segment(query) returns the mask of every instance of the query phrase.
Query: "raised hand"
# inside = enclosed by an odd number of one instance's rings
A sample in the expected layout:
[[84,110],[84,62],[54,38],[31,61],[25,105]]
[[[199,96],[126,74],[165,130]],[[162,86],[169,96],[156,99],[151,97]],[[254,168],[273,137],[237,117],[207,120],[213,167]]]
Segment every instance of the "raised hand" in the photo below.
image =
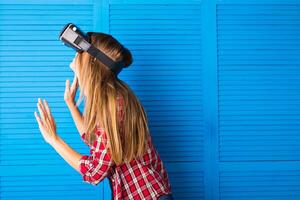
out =
[[49,106],[46,100],[45,99],[43,103],[39,97],[37,105],[41,118],[35,111],[34,114],[35,116],[39,126],[39,128],[46,142],[50,144],[56,139],[58,138],[56,130],[56,123],[51,113],[50,107]]
[[72,84],[71,89],[70,86],[70,82],[67,78],[66,83],[66,84],[64,96],[64,99],[67,105],[74,105],[75,103],[75,98],[78,86],[78,79],[76,75],[74,75],[73,83]]

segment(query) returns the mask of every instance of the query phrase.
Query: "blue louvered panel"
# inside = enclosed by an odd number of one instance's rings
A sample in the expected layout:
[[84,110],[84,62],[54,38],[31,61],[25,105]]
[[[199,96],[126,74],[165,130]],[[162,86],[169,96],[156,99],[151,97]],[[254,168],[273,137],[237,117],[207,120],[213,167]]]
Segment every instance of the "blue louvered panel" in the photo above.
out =
[[37,108],[36,104],[38,97],[47,99],[51,108],[56,121],[58,134],[75,149],[84,153],[89,153],[88,148],[83,144],[75,127],[63,97],[66,78],[73,80],[73,73],[69,68],[69,64],[75,55],[74,51],[63,46],[58,38],[59,32],[65,23],[74,22],[85,30],[93,30],[93,5],[92,1],[72,3],[65,3],[61,2],[57,4],[48,2],[34,3],[10,4],[6,1],[0,1],[0,132],[0,174],[1,180],[0,199],[79,199],[83,196],[90,196],[100,199],[100,188],[95,188],[83,182],[82,177],[59,156],[53,148],[44,141],[33,113]]
[[[300,148],[300,125],[299,121],[300,115],[299,103],[300,85],[300,75],[299,71],[300,55],[299,45],[300,41],[299,33],[300,17],[300,4],[229,4],[218,3],[217,9],[218,68],[219,104],[219,157],[221,169],[219,173],[220,177],[220,199],[232,200],[237,199],[277,200],[296,199],[300,199],[299,176],[299,168]],[[294,163],[293,167],[288,163]]]
[[94,187],[83,187],[77,176],[71,175],[55,175],[47,173],[43,173],[33,176],[24,175],[18,176],[14,175],[1,177],[1,199],[6,200],[18,199],[27,200],[53,199],[58,200],[67,200],[76,199],[81,200],[83,195],[87,199],[95,199],[95,195],[97,192]]
[[300,199],[300,189],[299,178],[300,176],[299,163],[278,163],[265,167],[264,163],[255,164],[246,163],[244,164],[226,165],[220,169],[220,189],[221,199],[232,200],[246,200],[250,199],[261,200],[295,200]]
[[203,136],[202,87],[201,78],[202,74],[201,55],[201,13],[199,4],[165,4],[134,4],[110,4],[109,9],[109,32],[132,51],[134,63],[120,74],[120,78],[128,83],[142,102],[148,114],[151,132],[154,142],[163,160],[170,175],[170,181],[174,188],[173,192],[176,199],[202,199],[204,195],[202,166],[203,158]]
[[299,70],[300,56],[299,44],[300,4],[294,5],[231,5],[220,4],[217,8],[218,16],[218,42],[219,82],[220,144],[220,161],[249,161],[258,160],[267,161],[280,160],[300,160],[300,137],[299,133],[300,127],[299,121],[300,115],[299,103],[300,85],[300,75]]
[[276,200],[299,199],[300,195],[300,189],[299,182],[300,170],[291,171],[293,170],[282,170],[274,171],[264,170],[266,171],[258,170],[252,171],[249,170],[244,172],[235,171],[231,172],[225,172],[220,174],[221,195],[221,199],[236,200],[244,199],[267,200]]

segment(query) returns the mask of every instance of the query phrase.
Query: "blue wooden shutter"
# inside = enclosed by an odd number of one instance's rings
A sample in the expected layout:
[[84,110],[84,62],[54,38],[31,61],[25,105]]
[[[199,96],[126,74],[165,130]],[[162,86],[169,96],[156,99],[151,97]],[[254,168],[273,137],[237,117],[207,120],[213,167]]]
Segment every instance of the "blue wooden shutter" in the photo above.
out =
[[132,51],[135,63],[120,74],[120,78],[127,82],[139,97],[146,109],[154,142],[168,170],[175,199],[284,199],[300,199],[299,179],[299,119],[300,113],[298,100],[300,87],[299,67],[299,26],[300,4],[295,0],[253,1],[249,0],[191,1],[180,0],[159,2],[154,0],[145,2],[116,0],[88,1],[54,0],[50,2],[34,0],[24,2],[17,0],[12,3],[6,0],[0,0],[0,199],[80,199],[84,197],[94,199],[111,199],[111,193],[107,179],[97,187],[83,183],[80,175],[73,169],[48,145],[43,141],[33,114],[38,97],[46,98],[49,102],[57,123],[59,134],[74,148],[82,153],[89,153],[87,147],[81,142],[63,98],[66,77],[72,80],[73,73],[68,69],[75,52],[63,46],[58,39],[58,32],[64,24],[71,21],[77,24],[85,30],[109,32]]
[[[144,105],[148,115],[152,137],[155,145],[168,171],[175,199],[202,199],[204,195],[203,187],[204,183],[203,163],[203,134],[202,85],[201,78],[202,74],[201,53],[201,8],[199,2],[167,1],[160,3],[148,1],[143,3],[135,1],[126,2],[120,1],[110,1],[106,6],[108,11],[103,11],[103,19],[108,18],[102,28],[110,33],[131,50],[134,60],[133,65],[126,69],[120,74],[120,78],[126,81],[131,87]],[[109,192],[105,199],[109,199]]]
[[0,122],[0,150],[0,200],[10,199],[81,199],[85,197],[93,199],[102,199],[103,183],[96,187],[83,182],[81,175],[66,163],[51,146],[45,143],[39,130],[33,112],[38,109],[36,105],[38,97],[47,99],[49,103],[57,123],[57,129],[60,136],[72,147],[82,153],[89,153],[88,149],[81,141],[64,100],[65,78],[73,80],[73,73],[69,68],[69,64],[75,55],[74,51],[64,46],[58,39],[59,32],[65,23],[72,22],[77,24],[86,31],[94,29],[94,6],[93,1],[78,1],[74,2],[67,0],[51,1],[15,1],[12,5],[11,1],[1,0],[0,5]]
[[300,61],[300,52],[299,48],[300,40],[300,20],[300,4],[286,1],[241,3],[235,1],[219,2],[217,7],[218,68],[219,124],[220,199],[286,199],[300,199],[299,159],[300,155],[300,125],[299,121],[300,115],[299,103],[300,81],[299,65]]

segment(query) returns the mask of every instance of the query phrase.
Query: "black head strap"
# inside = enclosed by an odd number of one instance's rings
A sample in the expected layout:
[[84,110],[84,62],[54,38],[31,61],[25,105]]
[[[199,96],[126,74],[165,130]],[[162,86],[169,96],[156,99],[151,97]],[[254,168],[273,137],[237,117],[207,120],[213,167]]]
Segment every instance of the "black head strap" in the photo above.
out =
[[[122,69],[125,65],[125,63],[123,61],[115,62],[113,60],[100,50],[92,45],[91,45],[89,49],[87,51],[88,53],[96,58],[102,62],[106,65],[109,66],[112,71],[117,75],[119,74]],[[91,34],[92,36],[93,32],[87,32],[87,38],[86,38],[89,43],[91,43]]]

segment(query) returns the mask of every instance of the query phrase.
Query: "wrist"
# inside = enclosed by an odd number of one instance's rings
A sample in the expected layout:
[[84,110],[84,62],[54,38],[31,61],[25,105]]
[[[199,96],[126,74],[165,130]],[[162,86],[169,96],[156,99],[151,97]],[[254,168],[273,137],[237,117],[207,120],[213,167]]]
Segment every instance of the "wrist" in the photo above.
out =
[[70,108],[74,108],[76,106],[75,103],[76,102],[68,102],[66,103],[69,109]]
[[52,146],[57,143],[60,139],[59,135],[56,135],[56,136],[52,138],[49,142],[50,145]]

